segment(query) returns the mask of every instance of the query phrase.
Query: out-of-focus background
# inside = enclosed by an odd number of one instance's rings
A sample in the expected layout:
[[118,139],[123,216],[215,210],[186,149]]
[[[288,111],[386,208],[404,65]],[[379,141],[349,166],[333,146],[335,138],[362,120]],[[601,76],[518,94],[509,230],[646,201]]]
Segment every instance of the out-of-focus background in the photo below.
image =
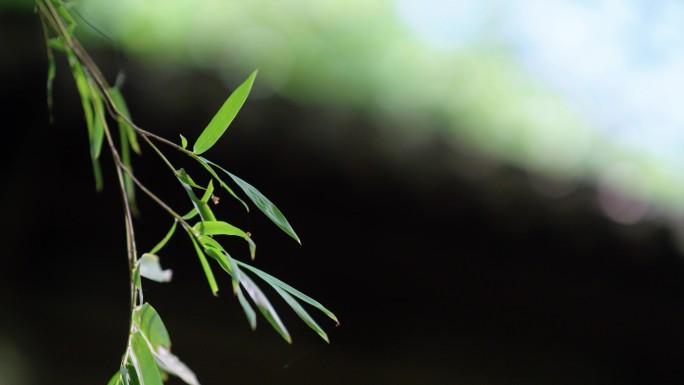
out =
[[[119,76],[134,119],[142,127],[176,141],[181,133],[193,141],[232,90],[254,69],[260,69],[252,95],[222,141],[206,155],[254,184],[280,207],[304,241],[300,248],[255,210],[248,215],[226,198],[218,212],[252,233],[259,247],[257,265],[315,297],[338,314],[342,324],[337,328],[319,316],[333,343],[326,345],[281,306],[295,343],[287,346],[261,319],[257,332],[251,332],[225,280],[221,297],[212,298],[190,245],[180,236],[161,254],[163,265],[175,270],[172,284],[146,283],[146,297],[164,318],[174,343],[173,350],[196,371],[202,384],[681,384],[684,349],[684,129],[681,91],[684,86],[684,5],[677,1],[514,1],[377,0],[372,1],[82,0],[76,3],[80,36],[112,82]],[[109,158],[105,157],[105,192],[95,194],[80,103],[65,60],[59,57],[55,96],[55,124],[49,125],[45,98],[46,60],[42,32],[30,1],[4,1],[0,6],[0,69],[3,123],[0,294],[0,385],[105,383],[117,368],[127,333],[128,286],[121,209]],[[136,173],[163,197],[181,207],[188,204],[175,181],[148,149],[135,163]],[[164,234],[171,221],[149,201],[141,197],[138,247],[149,250]],[[247,257],[238,243],[235,257]]]

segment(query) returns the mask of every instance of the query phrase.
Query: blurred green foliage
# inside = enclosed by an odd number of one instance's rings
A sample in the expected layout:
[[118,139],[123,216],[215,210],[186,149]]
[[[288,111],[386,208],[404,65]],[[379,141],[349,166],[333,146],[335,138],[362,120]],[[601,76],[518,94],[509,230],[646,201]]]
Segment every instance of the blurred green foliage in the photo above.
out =
[[[561,94],[541,82],[518,62],[505,42],[495,33],[482,36],[461,47],[446,49],[422,39],[399,17],[394,1],[278,1],[176,0],[168,2],[81,0],[78,4],[81,15],[130,55],[153,66],[189,66],[215,72],[232,84],[255,68],[259,68],[261,81],[252,92],[257,97],[265,97],[274,93],[301,104],[330,105],[372,117],[397,130],[386,138],[388,142],[407,133],[422,135],[445,134],[461,146],[517,166],[566,186],[588,181],[625,197],[629,209],[636,202],[659,214],[675,217],[684,209],[679,198],[684,192],[684,179],[674,164],[606,136],[587,115]],[[95,40],[99,33],[84,27]]]

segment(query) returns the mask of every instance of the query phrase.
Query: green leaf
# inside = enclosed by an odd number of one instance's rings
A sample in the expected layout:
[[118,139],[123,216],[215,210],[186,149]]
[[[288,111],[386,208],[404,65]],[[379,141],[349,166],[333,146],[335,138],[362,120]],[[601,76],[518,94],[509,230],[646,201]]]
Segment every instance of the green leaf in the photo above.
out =
[[159,257],[156,255],[148,253],[144,253],[141,257],[137,262],[139,266],[140,270],[140,275],[151,280],[162,283],[170,282],[172,278],[172,270],[169,269],[163,270],[159,262]]
[[65,46],[63,38],[59,37],[53,37],[48,40],[47,43],[50,48],[53,48],[61,52],[65,52]]
[[211,174],[213,178],[217,180],[222,187],[234,198],[240,202],[245,208],[249,213],[249,206],[242,199],[238,197],[228,185],[224,182],[207,162],[207,160],[203,158],[198,156],[194,156],[194,160],[195,159]]
[[104,137],[105,118],[103,101],[97,88],[93,83],[92,79],[88,76],[88,82],[90,93],[90,98],[94,111],[91,141],[91,156],[95,159],[99,159],[103,143]]
[[132,333],[131,340],[131,362],[137,373],[140,385],[162,385],[162,381],[160,373],[155,360],[150,350],[150,348],[140,331]]
[[91,162],[92,162],[93,172],[95,183],[96,191],[100,192],[103,188],[103,179],[100,162],[96,159],[92,159]]
[[186,138],[182,135],[180,135],[181,141],[181,145],[183,149],[186,149],[188,142]]
[[288,343],[292,343],[292,340],[285,326],[282,322],[280,318],[268,299],[257,285],[245,274],[240,274],[240,282],[254,302],[259,310],[262,314],[272,326]]
[[134,322],[140,331],[151,345],[152,351],[155,352],[160,346],[170,350],[171,343],[169,336],[164,324],[157,312],[149,303],[146,303],[136,309],[135,312]]
[[124,117],[118,116],[117,119],[121,131],[125,132],[131,147],[136,154],[141,154],[141,150],[137,139],[137,135],[133,127],[129,124],[126,121],[123,117],[130,120],[131,118],[127,105],[119,88],[115,87],[108,88],[109,96],[110,96],[116,108]]
[[120,371],[117,371],[107,384],[109,385],[126,385]]
[[213,295],[217,296],[218,291],[219,289],[212,271],[204,253],[197,243],[193,235],[190,231],[186,229],[189,236],[197,254],[210,287]]
[[238,295],[239,287],[239,269],[234,259],[225,251],[221,245],[210,237],[206,236],[201,236],[200,241],[205,249],[206,253],[217,261],[222,268],[231,276],[232,285],[234,294]]
[[174,222],[170,229],[164,237],[153,249],[148,252],[151,254],[155,254],[159,252],[167,243],[173,235],[175,232],[177,225],[178,221],[174,221]]
[[[200,186],[196,185],[185,171],[184,169],[177,170],[177,177],[185,189],[195,208],[203,221],[215,221],[216,219],[211,209],[206,202],[211,194],[210,191],[205,201],[198,199],[194,192],[192,188],[195,187],[201,188]],[[213,191],[213,186],[210,180],[209,186],[207,189]]]
[[246,298],[240,288],[238,288],[237,293],[238,299],[241,306],[246,315],[249,324],[251,329],[255,330],[257,325],[256,320],[256,314]]
[[212,238],[208,236],[200,236],[200,241],[206,252],[219,263],[219,264],[231,277],[234,294],[238,295],[239,287],[239,278],[240,272],[236,262],[224,249],[221,245]]
[[[215,259],[224,270],[231,276],[233,285],[233,291],[237,296],[240,304],[244,311],[250,326],[253,331],[256,327],[256,313],[245,297],[239,285],[241,274],[235,260],[217,243],[218,247],[209,246],[215,242],[212,238],[203,235],[200,239],[204,242],[203,244],[208,255]],[[214,241],[210,243],[208,240]]]
[[[129,172],[133,171],[131,160],[130,150],[132,146],[131,145],[130,139],[125,127],[119,124],[119,130],[121,159],[125,167]],[[137,216],[139,212],[137,208],[137,204],[135,191],[135,185],[131,175],[127,172],[123,173],[124,186],[125,192],[128,199],[130,208],[133,214]]]
[[286,302],[304,322],[308,326],[318,334],[322,339],[328,343],[330,342],[328,337],[324,330],[322,329],[308,313],[299,303],[299,302],[283,289],[277,286],[272,286],[273,288]]
[[301,244],[300,240],[296,233],[280,210],[267,198],[251,185],[240,178],[217,165],[205,159],[204,160],[208,163],[218,168],[232,178],[235,183],[240,187],[254,204],[283,231]]
[[62,2],[54,2],[57,7],[57,9],[61,17],[63,18],[67,25],[67,30],[68,36],[73,37],[73,33],[77,25],[75,21]]
[[194,372],[178,358],[163,346],[158,348],[154,356],[159,367],[166,372],[174,375],[180,378],[189,385],[199,385],[199,383]]
[[198,215],[197,210],[194,208],[188,212],[188,213],[181,217],[182,219],[187,220],[191,219]]
[[93,112],[93,106],[91,100],[90,82],[81,64],[75,54],[70,48],[66,52],[68,60],[80,97],[88,132],[89,139],[91,144],[91,157],[93,168],[95,182],[97,191],[101,191],[103,186],[102,173],[98,159],[94,155],[94,150],[97,146],[95,144],[95,129],[94,125],[96,118],[96,113]]
[[203,153],[212,147],[220,138],[233,120],[244,103],[248,96],[258,71],[254,71],[229,97],[198,138],[193,147],[193,152],[198,155]]
[[278,287],[288,292],[288,293],[313,306],[325,314],[339,325],[339,321],[335,315],[317,301],[306,295],[282,281],[268,274],[257,268],[242,262],[238,261],[237,262],[240,266],[250,271],[274,287]]
[[222,235],[237,236],[241,237],[247,241],[249,246],[251,259],[254,259],[256,246],[249,236],[242,230],[224,221],[202,221],[204,222],[199,222],[193,227],[200,235]]

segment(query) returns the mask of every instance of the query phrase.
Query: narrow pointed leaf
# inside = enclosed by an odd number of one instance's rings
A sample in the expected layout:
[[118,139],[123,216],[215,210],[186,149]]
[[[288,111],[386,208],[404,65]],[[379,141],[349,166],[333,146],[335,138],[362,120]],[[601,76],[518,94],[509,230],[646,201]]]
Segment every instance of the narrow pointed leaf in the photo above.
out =
[[160,373],[155,360],[146,341],[140,331],[134,332],[131,338],[131,361],[138,375],[138,379],[141,385],[162,385],[162,381]]
[[131,176],[128,172],[132,172],[133,170],[130,153],[131,145],[130,139],[125,127],[120,124],[119,127],[120,144],[121,159],[125,168],[129,171],[123,173],[124,185],[125,192],[129,202],[129,205],[133,214],[137,216],[138,214],[137,204],[135,191],[135,185]]
[[249,207],[246,202],[237,196],[231,188],[222,180],[211,166],[207,162],[207,160],[201,157],[195,156],[194,159],[196,159],[212,176],[215,179],[219,182],[220,186],[224,188],[230,195],[241,203],[245,208],[248,213],[249,211]]
[[[195,208],[199,214],[202,220],[211,221],[215,221],[216,219],[211,209],[208,205],[207,202],[200,199],[196,196],[192,188],[194,187],[200,187],[196,185],[185,171],[184,169],[180,169],[177,173],[177,177],[185,189]],[[213,189],[210,182],[209,186]],[[207,196],[207,201],[209,198]]]
[[255,330],[257,325],[256,314],[249,302],[244,295],[241,289],[239,287],[237,291],[237,296],[240,304],[244,311],[251,329]]
[[154,356],[159,367],[166,372],[176,376],[180,378],[189,385],[199,385],[197,378],[193,371],[176,356],[167,349],[162,346],[157,349],[157,350]]
[[168,269],[162,269],[159,261],[159,257],[156,255],[148,253],[144,253],[141,257],[137,262],[139,266],[141,276],[160,283],[170,282],[172,278],[172,270]]
[[131,119],[130,113],[124,98],[118,87],[111,87],[108,91],[111,98],[114,103],[116,108],[123,116],[123,117],[116,117],[122,131],[124,131],[127,137],[131,147],[136,154],[141,154],[141,150],[137,139],[137,135],[133,127],[129,124],[128,124],[124,118]]
[[254,259],[255,253],[256,245],[244,231],[224,221],[205,221],[197,223],[194,227],[195,230],[202,235],[222,235],[237,236],[241,237],[247,241],[249,246],[251,259]]
[[258,286],[245,274],[241,274],[240,279],[242,285],[250,296],[262,314],[272,326],[288,343],[292,343],[292,341],[288,331],[268,299]]
[[293,310],[304,322],[308,326],[318,334],[322,339],[328,343],[330,342],[328,337],[325,332],[308,313],[299,303],[298,301],[287,292],[281,288],[277,286],[272,286],[275,291],[280,295]]
[[238,261],[237,262],[241,268],[242,267],[252,272],[271,285],[279,287],[288,292],[288,293],[313,306],[325,314],[339,325],[339,322],[336,316],[317,301],[282,281],[268,274],[257,268],[242,262]]
[[148,252],[151,254],[157,254],[167,243],[173,235],[175,232],[177,225],[178,221],[174,221],[173,225],[172,226],[165,236],[153,249]]
[[220,138],[233,120],[244,103],[248,96],[257,73],[257,71],[254,71],[229,97],[198,138],[193,147],[193,152],[198,155],[210,149]]
[[204,253],[199,246],[192,233],[188,229],[188,234],[194,247],[197,254],[210,287],[212,293],[216,296],[219,289],[212,271]]
[[224,249],[221,245],[212,238],[208,236],[201,236],[200,241],[206,252],[216,260],[219,264],[231,277],[234,294],[238,295],[240,280],[240,271],[236,262]]
[[91,143],[91,155],[95,182],[97,191],[101,191],[103,186],[102,174],[99,162],[96,158],[92,157],[93,154],[92,150],[95,146],[92,144],[94,140],[94,127],[95,115],[91,101],[90,92],[89,81],[85,73],[81,64],[73,51],[67,48],[66,54],[80,97],[88,132],[89,139]]
[[90,99],[93,106],[94,119],[93,124],[93,128],[91,140],[91,156],[95,159],[99,159],[100,156],[104,138],[104,128],[106,124],[104,110],[104,106],[99,92],[90,77],[88,79],[88,85],[90,92]]
[[[218,251],[223,252],[224,250],[223,246],[210,236],[200,235],[199,240],[200,243],[205,250],[211,248],[211,249],[215,249]],[[231,273],[230,271],[227,273]]]
[[180,135],[181,141],[181,145],[183,149],[187,149],[186,148],[188,144],[188,142],[186,138],[182,135]]
[[[206,253],[216,260],[219,264],[231,277],[234,292],[237,296],[240,304],[246,316],[252,330],[256,329],[256,314],[249,302],[245,297],[239,285],[241,276],[239,269],[235,260],[231,258],[229,254],[224,251],[222,247],[215,248],[204,244]],[[209,239],[213,241],[210,237],[205,236],[200,238],[204,241]]]
[[228,175],[245,193],[254,204],[283,231],[301,244],[300,240],[296,233],[280,210],[267,198],[251,185],[240,178],[217,165],[204,159],[210,164],[216,167]]

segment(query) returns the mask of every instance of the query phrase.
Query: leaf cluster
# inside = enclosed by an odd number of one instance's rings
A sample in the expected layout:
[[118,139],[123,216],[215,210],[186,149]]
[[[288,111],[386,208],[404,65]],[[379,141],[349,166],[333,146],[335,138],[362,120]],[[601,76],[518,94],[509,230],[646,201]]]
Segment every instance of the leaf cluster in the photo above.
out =
[[[48,106],[52,106],[52,84],[55,74],[54,50],[66,55],[80,97],[90,145],[90,154],[96,188],[100,190],[103,184],[100,160],[103,148],[108,148],[114,161],[124,207],[131,289],[131,313],[129,339],[118,371],[110,380],[109,385],[160,384],[168,374],[178,376],[190,385],[198,384],[195,374],[172,353],[169,335],[159,315],[153,307],[143,299],[142,278],[163,282],[171,282],[172,272],[161,267],[159,254],[180,227],[187,235],[196,253],[211,292],[218,296],[219,286],[212,265],[220,267],[230,278],[232,290],[243,310],[252,329],[257,325],[257,310],[289,344],[293,339],[269,299],[256,282],[256,278],[270,286],[301,319],[327,343],[329,337],[302,305],[308,304],[338,323],[336,316],[317,301],[278,279],[231,255],[221,242],[224,237],[240,237],[246,242],[252,261],[256,255],[256,246],[249,233],[223,219],[219,219],[212,209],[210,202],[217,203],[215,188],[223,189],[249,211],[249,205],[232,189],[236,188],[287,235],[300,243],[300,239],[281,211],[255,187],[224,168],[202,156],[221,139],[245,102],[257,75],[256,70],[232,93],[189,149],[187,139],[181,135],[179,145],[136,126],[132,121],[122,93],[117,87],[111,87],[75,36],[77,25],[68,4],[58,0],[36,0],[36,9],[42,22],[48,54]],[[193,209],[182,216],[157,196],[134,175],[132,164],[133,155],[142,155],[140,143],[145,143],[169,169],[192,204]],[[136,248],[133,215],[136,211],[136,192],[142,192],[160,206],[172,218],[172,224],[166,235],[149,251],[139,256]],[[199,163],[209,176],[209,183],[200,186],[183,168],[176,168],[157,144],[162,144],[186,155],[190,161]],[[113,138],[110,121],[116,122],[119,133],[117,144]]]

